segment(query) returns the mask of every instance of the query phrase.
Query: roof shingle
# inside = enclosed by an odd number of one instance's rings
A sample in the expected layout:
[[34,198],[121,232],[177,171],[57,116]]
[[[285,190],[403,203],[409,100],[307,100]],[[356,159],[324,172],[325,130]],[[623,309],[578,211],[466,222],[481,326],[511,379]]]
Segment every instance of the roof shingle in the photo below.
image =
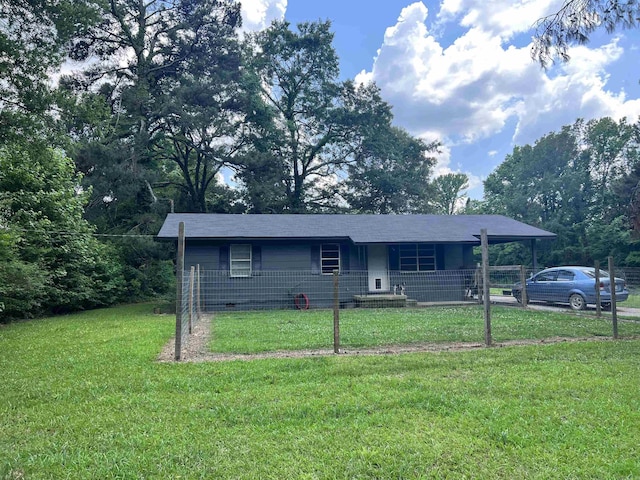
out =
[[185,238],[198,239],[319,239],[350,239],[357,244],[386,243],[478,243],[481,229],[486,228],[489,239],[493,243],[531,239],[554,239],[555,234],[500,215],[384,215],[288,214],[201,214],[180,213],[168,215],[157,237],[161,239],[177,238],[179,222],[185,222]]

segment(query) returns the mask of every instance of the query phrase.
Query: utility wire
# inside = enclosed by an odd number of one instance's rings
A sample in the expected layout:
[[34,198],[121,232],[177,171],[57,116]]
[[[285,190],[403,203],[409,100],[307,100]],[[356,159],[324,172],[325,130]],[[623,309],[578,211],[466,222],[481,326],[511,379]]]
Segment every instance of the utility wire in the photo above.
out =
[[14,227],[10,229],[6,227],[0,227],[0,232],[4,230],[8,231],[12,230],[24,233],[32,233],[41,235],[44,234],[63,235],[72,236],[84,236],[103,237],[126,238],[155,238],[157,235],[145,234],[107,234],[101,233],[79,232],[62,231],[29,229]]

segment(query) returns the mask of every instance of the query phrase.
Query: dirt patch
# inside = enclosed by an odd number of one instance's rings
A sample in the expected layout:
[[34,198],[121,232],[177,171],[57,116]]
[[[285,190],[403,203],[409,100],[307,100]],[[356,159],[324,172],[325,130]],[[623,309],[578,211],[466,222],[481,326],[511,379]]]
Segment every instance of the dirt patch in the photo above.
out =
[[[210,333],[211,316],[205,316],[193,326],[192,334],[186,337],[182,348],[180,362],[215,362],[241,360],[246,361],[262,359],[285,358],[301,358],[336,355],[332,349],[317,349],[286,351],[279,351],[251,354],[238,354],[216,353],[210,352],[208,348]],[[340,350],[339,355],[390,355],[406,353],[462,351],[486,348],[484,343],[470,342],[449,342],[447,343],[425,343],[408,345],[388,346],[375,348],[357,349],[346,348]],[[543,345],[568,342],[605,341],[612,341],[611,337],[552,337],[539,340],[513,340],[493,343],[491,348],[498,348],[512,346]],[[161,362],[175,362],[175,341],[173,337],[164,347],[157,359]]]

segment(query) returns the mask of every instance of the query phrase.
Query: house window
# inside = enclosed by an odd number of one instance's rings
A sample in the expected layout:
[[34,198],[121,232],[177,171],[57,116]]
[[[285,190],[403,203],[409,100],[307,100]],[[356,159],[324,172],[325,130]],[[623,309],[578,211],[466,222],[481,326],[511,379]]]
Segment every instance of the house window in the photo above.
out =
[[321,268],[322,274],[332,274],[335,269],[340,269],[340,244],[321,244]]
[[232,244],[230,247],[230,277],[251,277],[252,253],[252,249],[251,245],[245,244]]
[[411,244],[407,245],[399,245],[399,266],[401,271],[432,271],[436,269],[436,259],[435,246],[431,244]]

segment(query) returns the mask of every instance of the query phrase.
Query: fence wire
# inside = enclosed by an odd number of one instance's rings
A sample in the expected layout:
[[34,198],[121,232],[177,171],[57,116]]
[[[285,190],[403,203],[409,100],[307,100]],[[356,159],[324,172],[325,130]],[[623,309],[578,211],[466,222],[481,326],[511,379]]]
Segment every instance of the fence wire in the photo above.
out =
[[[257,271],[246,277],[231,277],[228,271],[210,270],[195,270],[195,272],[185,271],[182,307],[184,322],[197,320],[200,311],[215,312],[246,310],[296,309],[300,310],[324,308],[332,308],[334,304],[334,276],[306,271]],[[340,272],[339,277],[338,294],[340,308],[393,307],[417,307],[441,303],[482,301],[482,274],[480,269],[463,269],[451,271],[434,271],[414,272],[392,271],[379,275],[364,271]],[[523,280],[529,279],[536,271],[516,266],[490,266],[489,279],[490,294],[496,302],[517,303]],[[616,268],[616,277],[624,279],[628,290],[632,293],[640,293],[640,268]]]
[[[269,271],[253,272],[250,277],[231,277],[227,271],[202,271],[201,276],[202,310],[208,311],[260,310],[271,309],[307,309],[330,308],[334,305],[334,276],[302,271]],[[458,270],[450,271],[406,272],[392,271],[385,275],[372,275],[365,271],[340,272],[338,290],[340,308],[400,306],[416,306],[427,303],[471,301],[477,293],[477,284],[478,275],[476,270]]]
[[199,273],[199,269],[193,268],[189,271],[185,271],[183,276],[181,304],[176,307],[180,313],[176,320],[180,322],[180,338],[176,338],[175,358],[179,360],[182,356],[182,351],[186,346],[193,331],[194,327],[201,317],[201,296],[200,292],[201,280]]
[[[246,277],[231,277],[229,271],[199,270],[184,273],[183,293],[181,309],[182,345],[189,341],[189,334],[202,313],[215,314],[215,351],[238,352],[330,348],[332,335],[331,310],[337,304],[340,312],[341,348],[351,349],[391,345],[412,345],[422,342],[483,342],[483,297],[482,273],[480,269],[465,269],[450,271],[409,272],[391,271],[376,275],[366,271],[341,272],[337,277],[305,271],[257,271]],[[499,312],[492,329],[498,340],[558,337],[581,337],[609,335],[610,320],[593,318],[596,323],[586,323],[579,317],[572,319],[562,315],[550,319],[526,321],[531,312],[508,310],[514,313]],[[488,292],[492,304],[522,307],[522,286],[536,271],[517,266],[490,267]],[[615,276],[624,279],[627,290],[640,293],[640,269],[618,268]],[[634,322],[623,326],[627,335],[640,335],[640,323]],[[568,299],[550,302],[538,298],[528,303],[567,303]],[[427,306],[443,306],[439,309],[419,308]]]

